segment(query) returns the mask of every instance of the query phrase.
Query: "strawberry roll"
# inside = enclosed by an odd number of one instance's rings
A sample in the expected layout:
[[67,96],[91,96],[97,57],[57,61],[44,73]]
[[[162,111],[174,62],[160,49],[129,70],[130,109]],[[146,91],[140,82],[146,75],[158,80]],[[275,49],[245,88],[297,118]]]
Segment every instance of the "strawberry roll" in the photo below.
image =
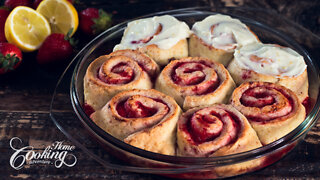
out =
[[138,51],[134,50],[119,50],[107,55],[102,56],[94,60],[89,66],[86,72],[84,79],[84,95],[85,103],[90,106],[95,110],[102,108],[114,95],[120,92],[125,90],[136,89],[151,89],[153,85],[152,81],[156,78],[159,73],[159,67],[151,58],[144,54]]
[[181,110],[175,101],[170,97],[162,93],[152,89],[148,90],[135,90],[123,91],[112,98],[102,109],[95,112],[89,117],[101,128],[113,136],[133,146],[157,153],[169,155],[175,155],[176,131],[176,126]]
[[259,42],[259,40],[255,34],[244,24],[240,20],[232,18],[226,15],[217,14],[209,16],[202,21],[195,23],[192,28],[193,33],[190,37],[189,44],[189,55],[193,57],[197,57],[198,56],[208,58],[220,63],[226,66],[230,61],[233,57],[235,49],[251,43]]
[[236,84],[239,85],[244,82],[255,81],[271,82],[282,85],[290,89],[295,92],[298,97],[300,102],[303,102],[308,96],[308,82],[307,67],[303,57],[293,50],[289,48],[280,46],[275,44],[266,44],[258,43],[245,46],[236,50],[234,56],[234,60],[229,64],[228,69]]
[[283,86],[277,84],[265,82],[248,82],[244,83],[234,90],[231,100],[231,104],[242,113],[246,116],[250,123],[257,133],[259,138],[264,145],[272,142],[284,136],[290,132],[298,126],[304,120],[306,115],[304,106],[300,103],[295,93]]
[[174,17],[169,15],[165,15],[163,16],[157,16],[150,18],[141,19],[128,23],[127,28],[126,28],[121,41],[118,45],[115,46],[114,50],[125,49],[136,49],[141,51],[147,54],[157,62],[161,66],[166,65],[171,59],[175,59],[189,56],[188,55],[188,44],[186,39],[190,36],[190,30],[187,24],[178,20]]
[[189,109],[193,107],[211,105],[217,103],[223,103],[227,102],[232,93],[233,89],[235,88],[235,84],[230,75],[226,69],[222,64],[211,61],[205,58],[195,57],[189,57],[183,59],[171,61],[163,70],[160,74],[156,82],[156,89],[174,98],[181,107],[185,110]]
[[[194,108],[189,110],[181,115],[178,122],[177,134],[178,156],[204,157],[211,157],[222,156],[244,152],[261,147],[262,145],[257,135],[246,118],[240,112],[230,105],[216,104],[212,106],[201,108]],[[249,171],[253,168],[258,166],[262,161],[260,159],[255,161],[249,161],[229,166],[219,167],[212,169],[216,175],[225,177],[230,175],[243,173]]]

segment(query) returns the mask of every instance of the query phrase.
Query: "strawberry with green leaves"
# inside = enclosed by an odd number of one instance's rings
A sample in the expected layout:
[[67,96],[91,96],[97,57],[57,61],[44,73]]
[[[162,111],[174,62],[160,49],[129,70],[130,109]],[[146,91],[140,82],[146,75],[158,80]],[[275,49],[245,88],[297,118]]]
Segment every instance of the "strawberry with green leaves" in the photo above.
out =
[[95,35],[107,29],[111,24],[111,19],[112,15],[107,13],[101,9],[92,8],[88,8],[80,12],[80,29],[86,34],[91,35]]
[[39,49],[38,52],[36,59],[39,64],[49,64],[61,62],[69,58],[70,58],[73,53],[73,47],[76,43],[70,36],[72,32],[72,28],[70,30],[67,34],[67,35],[56,33],[54,33],[48,36],[43,43]]
[[17,68],[21,62],[22,58],[22,53],[20,49],[14,45],[9,43],[0,43],[0,74],[4,74],[5,73],[13,70]]

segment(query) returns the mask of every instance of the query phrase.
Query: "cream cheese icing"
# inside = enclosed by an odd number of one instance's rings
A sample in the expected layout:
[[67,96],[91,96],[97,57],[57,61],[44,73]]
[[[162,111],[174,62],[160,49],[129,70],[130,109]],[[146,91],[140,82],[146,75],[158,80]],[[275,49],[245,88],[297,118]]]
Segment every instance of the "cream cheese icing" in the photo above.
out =
[[153,44],[157,45],[161,49],[169,49],[181,40],[189,37],[191,32],[187,24],[178,20],[174,17],[169,15],[162,16],[157,16],[150,18],[140,19],[135,21],[129,22],[122,38],[121,43],[115,46],[113,50],[128,49],[135,49],[149,45]]
[[305,63],[304,58],[295,51],[290,48],[284,47],[274,44],[266,44],[259,43],[255,44],[251,44],[235,50],[234,57],[235,62],[242,68],[252,70],[258,73],[270,75],[281,76],[297,76],[303,73],[307,67]]
[[194,24],[192,28],[193,33],[203,40],[205,43],[218,49],[233,51],[235,48],[259,41],[255,35],[249,30],[247,26],[240,21],[241,20],[230,18],[232,17],[225,15],[217,14],[209,16],[203,20]]

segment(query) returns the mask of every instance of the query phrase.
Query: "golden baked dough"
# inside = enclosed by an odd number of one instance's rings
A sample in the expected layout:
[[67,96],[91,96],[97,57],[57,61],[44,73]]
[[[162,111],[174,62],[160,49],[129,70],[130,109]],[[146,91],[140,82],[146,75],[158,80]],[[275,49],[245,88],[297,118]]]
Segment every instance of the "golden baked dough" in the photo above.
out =
[[160,91],[174,98],[181,107],[185,110],[195,107],[200,106],[204,106],[211,105],[217,103],[226,103],[229,99],[232,92],[235,87],[235,84],[232,79],[230,75],[223,65],[219,63],[211,61],[205,58],[195,57],[189,57],[181,59],[172,61],[163,69],[158,78],[156,82],[155,88]]
[[253,44],[236,50],[235,57],[231,62],[227,68],[233,79],[238,86],[244,82],[257,81],[269,82],[279,84],[284,86],[290,89],[295,92],[298,97],[300,102],[303,102],[308,96],[308,76],[306,66],[303,60],[303,57],[298,54],[292,50],[288,48],[273,44]]
[[136,50],[120,50],[112,53],[108,55],[101,56],[93,61],[89,66],[86,72],[84,79],[84,95],[85,103],[89,104],[95,111],[103,107],[114,95],[120,92],[125,90],[136,89],[151,89],[153,85],[152,80],[155,79],[159,72],[159,67],[151,58],[144,54]]
[[261,142],[265,145],[279,139],[287,134],[293,130],[302,123],[305,118],[306,114],[304,106],[300,103],[295,93],[283,86],[277,84],[265,82],[248,82],[244,83],[234,90],[231,100],[231,104],[242,113],[246,116],[250,123],[257,133]]
[[227,51],[222,49],[218,49],[214,47],[207,44],[202,40],[194,34],[193,33],[190,37],[189,42],[189,55],[192,57],[202,57],[210,59],[214,61],[222,64],[225,66],[227,66],[233,57],[234,50],[230,51]]
[[93,113],[90,118],[101,128],[113,136],[133,146],[157,153],[169,155],[175,155],[176,131],[176,124],[181,112],[180,108],[172,98],[162,93],[152,89],[148,90],[135,90],[123,91],[115,96],[100,110]]
[[193,57],[204,57],[227,66],[232,58],[233,58],[233,54],[236,48],[239,48],[248,44],[260,42],[256,35],[244,24],[240,20],[232,18],[229,16],[220,14],[216,14],[207,17],[203,20],[195,23],[192,28],[193,33],[190,37],[189,44],[189,55]]
[[[256,133],[251,126],[245,116],[244,116],[231,105],[215,104],[215,105],[203,108],[194,108],[189,110],[181,115],[178,122],[177,133],[178,155],[181,156],[204,157],[211,157],[222,156],[240,153],[261,147],[262,145]],[[260,160],[249,161],[229,166],[214,168],[211,171],[218,176],[228,176],[248,171],[254,167],[258,166],[262,161]]]
[[170,60],[183,58],[188,56],[188,44],[186,39],[182,39],[184,40],[181,40],[176,44],[172,47],[168,49],[162,49],[158,47],[158,46],[154,44],[142,47],[137,50],[139,50],[145,53],[155,60],[160,66],[164,66],[168,64]]
[[179,58],[188,57],[188,44],[186,39],[188,38],[191,32],[188,25],[184,22],[180,21],[174,17],[169,15],[164,15],[162,16],[155,16],[150,18],[146,18],[133,21],[128,24],[125,30],[120,43],[114,47],[114,50],[125,49],[136,49],[147,54],[157,62],[161,66],[165,66],[170,60]]

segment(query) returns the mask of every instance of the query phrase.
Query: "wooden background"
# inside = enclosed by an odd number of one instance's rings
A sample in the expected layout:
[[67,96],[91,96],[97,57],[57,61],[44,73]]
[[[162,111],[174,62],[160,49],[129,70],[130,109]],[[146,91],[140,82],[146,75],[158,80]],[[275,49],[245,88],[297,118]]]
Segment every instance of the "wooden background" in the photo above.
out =
[[[18,137],[22,139],[24,147],[29,145],[39,149],[43,148],[55,141],[65,141],[64,144],[72,144],[54,125],[49,116],[49,106],[54,88],[59,76],[66,66],[66,64],[53,67],[42,67],[37,65],[35,61],[35,53],[24,54],[24,60],[19,69],[14,72],[0,76],[0,179],[116,179],[134,180],[143,179],[166,179],[160,176],[125,172],[121,171],[107,170],[90,158],[78,148],[72,153],[77,157],[78,161],[74,167],[69,168],[65,166],[59,169],[51,165],[34,165],[26,166],[20,170],[14,170],[9,164],[10,157],[14,152],[9,146],[9,142],[12,137]],[[270,9],[298,23],[319,36],[320,36],[320,5],[319,1],[302,1],[296,0],[278,1],[276,0],[272,1],[262,0],[258,1],[238,0],[213,0],[193,1],[181,0],[183,1],[171,0],[158,1],[146,0],[141,1],[131,0],[128,1],[121,0],[117,1],[82,1],[78,6],[79,9],[89,6],[103,7],[105,10],[114,14],[114,24],[139,16],[153,12],[187,7],[202,6],[244,6]],[[276,164],[259,171],[235,178],[238,179],[318,179],[320,175],[320,121],[308,134],[305,140],[287,156]],[[82,40],[78,48],[79,49],[92,38],[85,37],[81,34],[77,32],[76,36]]]

